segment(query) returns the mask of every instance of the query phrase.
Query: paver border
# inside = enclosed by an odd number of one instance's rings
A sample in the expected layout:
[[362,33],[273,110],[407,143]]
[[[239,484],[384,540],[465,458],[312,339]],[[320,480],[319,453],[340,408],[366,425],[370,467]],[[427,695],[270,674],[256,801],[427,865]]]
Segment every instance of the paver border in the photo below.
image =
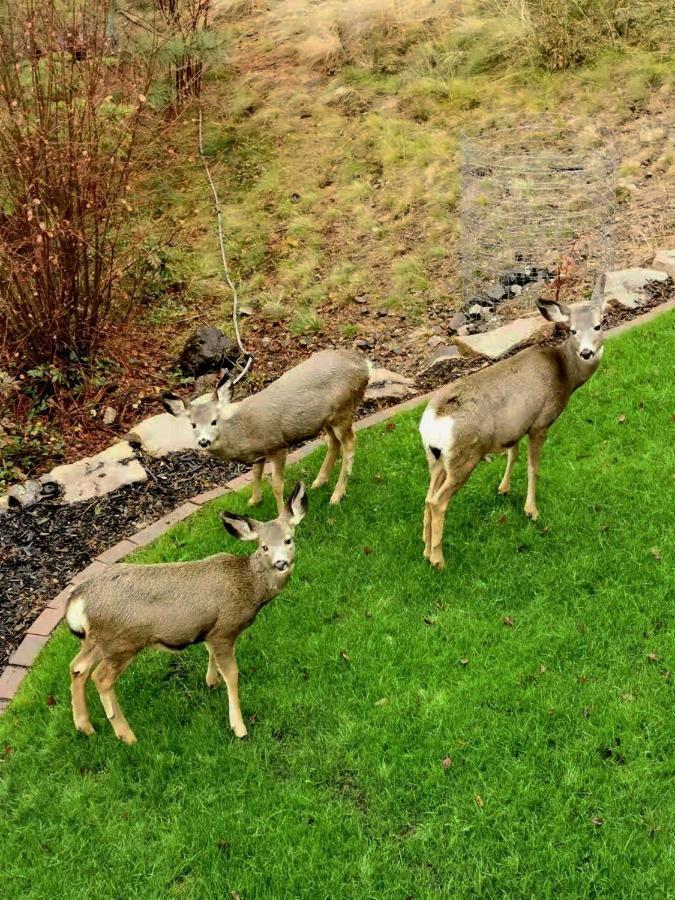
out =
[[[95,575],[100,574],[138,548],[147,545],[211,501],[246,487],[251,481],[251,471],[234,478],[222,486],[203,492],[180,504],[176,509],[97,555],[89,565],[74,576],[68,584],[42,611],[28,629],[22,642],[11,655],[7,666],[0,675],[0,716],[4,713],[38,655],[64,617],[67,600],[75,587]],[[400,413],[413,409],[428,401],[436,391],[430,391],[367,416],[355,423],[355,429],[359,431],[381,423]],[[608,330],[606,336],[611,337],[640,326],[675,308],[675,298]],[[314,440],[291,452],[288,457],[288,463],[299,462],[324,444],[322,440]]]

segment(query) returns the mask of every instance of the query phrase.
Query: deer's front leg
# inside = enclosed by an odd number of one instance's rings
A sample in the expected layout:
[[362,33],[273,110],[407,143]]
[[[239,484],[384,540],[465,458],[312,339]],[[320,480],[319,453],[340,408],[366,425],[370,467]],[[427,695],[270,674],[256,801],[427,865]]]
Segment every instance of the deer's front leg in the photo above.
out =
[[536,504],[536,485],[540,459],[542,448],[547,436],[547,430],[532,432],[528,433],[528,487],[526,501],[524,509],[526,515],[533,520],[538,519],[538,510]]
[[272,470],[272,474],[271,478],[273,491],[276,499],[278,512],[281,516],[284,510],[284,499],[283,495],[285,467],[288,450],[284,449],[274,454],[271,458]]
[[508,459],[505,472],[501,482],[498,488],[498,492],[502,494],[507,494],[510,489],[512,472],[519,455],[519,443],[517,443],[508,449]]
[[212,647],[217,667],[227,686],[228,698],[228,709],[230,726],[238,738],[245,738],[248,732],[244,723],[239,704],[238,685],[238,670],[233,644],[217,644]]
[[248,503],[249,506],[256,506],[262,501],[262,479],[264,470],[265,460],[254,463],[252,467],[252,493]]

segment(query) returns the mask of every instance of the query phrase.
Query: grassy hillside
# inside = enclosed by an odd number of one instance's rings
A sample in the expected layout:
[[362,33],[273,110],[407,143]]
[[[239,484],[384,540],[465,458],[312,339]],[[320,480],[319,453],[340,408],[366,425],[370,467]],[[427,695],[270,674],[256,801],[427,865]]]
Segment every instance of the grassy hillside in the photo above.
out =
[[[611,4],[588,3],[393,3],[382,0],[361,4],[296,0],[267,4],[237,2],[220,5],[216,19],[220,41],[205,91],[206,149],[223,196],[228,247],[245,301],[266,320],[282,322],[291,334],[325,331],[348,340],[377,326],[358,317],[350,301],[365,294],[371,308],[400,311],[421,325],[430,306],[457,300],[458,139],[461,132],[524,125],[544,111],[567,123],[584,147],[608,140],[620,161],[620,260],[638,261],[675,231],[675,215],[665,199],[675,186],[675,154],[672,149],[673,15],[670,3],[631,4],[631,11],[609,13]],[[180,251],[174,250],[167,263],[188,276],[192,294],[216,316],[223,298],[209,197],[197,157],[194,119],[189,116],[169,137],[170,171],[163,167],[142,186],[156,214],[184,220]]]

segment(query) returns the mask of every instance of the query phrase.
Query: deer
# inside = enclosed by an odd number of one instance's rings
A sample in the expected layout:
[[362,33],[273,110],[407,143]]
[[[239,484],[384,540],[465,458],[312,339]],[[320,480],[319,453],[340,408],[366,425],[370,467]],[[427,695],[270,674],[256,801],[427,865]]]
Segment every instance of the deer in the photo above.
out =
[[64,617],[71,631],[82,640],[81,650],[70,663],[72,711],[75,728],[86,735],[94,735],[87,704],[86,685],[91,676],[115,735],[129,746],[137,741],[115,695],[115,683],[139,652],[147,647],[176,653],[196,643],[205,643],[208,653],[206,684],[214,689],[222,678],[227,688],[230,727],[238,739],[248,736],[239,704],[235,643],[242,632],[252,624],[260,610],[280,593],[290,579],[295,559],[294,531],[307,511],[307,494],[303,483],[296,484],[281,514],[274,520],[264,522],[222,510],[220,517],[228,533],[243,541],[257,542],[257,548],[249,557],[219,553],[197,561],[150,564],[115,564],[110,570],[78,586],[69,599]]
[[355,442],[353,420],[369,380],[372,365],[361,352],[349,350],[324,350],[314,354],[285,373],[266,388],[237,402],[232,401],[233,382],[228,372],[220,378],[212,395],[194,400],[187,408],[181,399],[172,393],[163,395],[164,407],[174,416],[186,416],[190,419],[198,447],[219,458],[252,465],[253,481],[249,504],[256,507],[262,500],[261,482],[266,461],[270,461],[272,468],[272,486],[279,512],[283,509],[283,494],[286,459],[290,447],[326,431],[328,448],[322,466],[311,487],[317,489],[327,484],[339,453],[342,457],[340,475],[330,499],[332,505],[339,504],[345,494],[353,465]]
[[531,520],[537,520],[536,486],[541,454],[549,429],[566,408],[573,393],[591,377],[598,367],[604,350],[602,324],[605,278],[604,274],[597,282],[590,300],[570,305],[558,300],[537,300],[538,309],[546,319],[565,329],[568,337],[562,345],[530,347],[438,390],[424,411],[419,428],[429,468],[429,487],[425,499],[423,533],[424,556],[438,571],[445,567],[442,544],[446,511],[451,498],[464,485],[479,462],[488,454],[507,452],[507,465],[498,490],[500,494],[509,494],[513,469],[518,458],[521,438],[528,436],[528,485],[524,512]]

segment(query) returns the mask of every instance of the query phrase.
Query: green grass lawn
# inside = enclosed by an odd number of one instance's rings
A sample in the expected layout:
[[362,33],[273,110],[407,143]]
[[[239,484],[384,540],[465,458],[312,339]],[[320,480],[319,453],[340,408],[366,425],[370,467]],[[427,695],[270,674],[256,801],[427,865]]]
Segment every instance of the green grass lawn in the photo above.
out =
[[[288,589],[264,610],[238,643],[242,707],[251,738],[241,743],[229,731],[224,687],[213,693],[204,684],[207,654],[200,646],[176,656],[147,652],[120,679],[119,697],[140,743],[131,749],[116,741],[91,688],[90,704],[97,737],[76,735],[70,718],[68,664],[79,642],[60,628],[0,724],[0,894],[1,898],[252,897],[673,897],[675,794],[673,560],[675,448],[673,440],[675,315],[609,342],[600,373],[577,394],[544,448],[537,524],[524,518],[525,461],[518,463],[511,498],[495,494],[505,460],[482,465],[448,509],[445,573],[437,573],[422,560],[421,519],[427,469],[417,433],[418,410],[360,434],[350,494],[339,509],[328,508],[329,487],[311,495],[309,514],[297,532],[298,562]],[[246,492],[213,504],[134,557],[146,562],[196,558],[221,550],[249,552],[223,532],[217,509],[244,510]],[[311,479],[321,460],[315,453],[295,473]],[[272,494],[267,487],[261,518],[273,516]]]

